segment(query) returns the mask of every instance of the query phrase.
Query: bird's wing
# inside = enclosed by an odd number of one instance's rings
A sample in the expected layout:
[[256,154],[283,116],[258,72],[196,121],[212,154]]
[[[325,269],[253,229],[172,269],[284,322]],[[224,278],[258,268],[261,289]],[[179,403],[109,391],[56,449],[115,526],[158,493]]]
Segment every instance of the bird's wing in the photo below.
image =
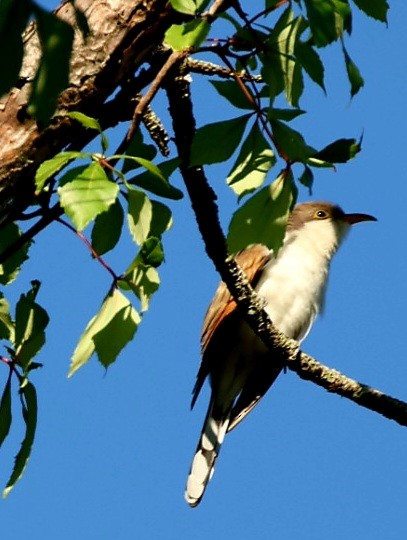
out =
[[[234,405],[230,414],[230,419],[227,431],[234,429],[251,411],[265,394],[274,382],[280,373],[282,369],[278,364],[274,353],[270,352],[270,356],[269,361],[266,357],[262,362],[259,362],[255,371],[251,374]],[[297,329],[294,333],[293,339],[301,343],[305,338],[309,332],[315,320],[317,312],[314,312],[304,326]]]
[[[212,337],[223,321],[229,316],[236,311],[237,305],[229,291],[226,285],[222,282],[219,286],[205,316],[201,339],[202,353],[204,353]],[[267,261],[273,256],[268,248],[260,244],[256,244],[243,250],[236,256],[236,260],[251,284],[255,283],[259,272]],[[196,383],[193,392],[193,397],[191,407],[193,407],[206,377],[209,373],[210,369],[209,363],[203,360],[198,373]]]

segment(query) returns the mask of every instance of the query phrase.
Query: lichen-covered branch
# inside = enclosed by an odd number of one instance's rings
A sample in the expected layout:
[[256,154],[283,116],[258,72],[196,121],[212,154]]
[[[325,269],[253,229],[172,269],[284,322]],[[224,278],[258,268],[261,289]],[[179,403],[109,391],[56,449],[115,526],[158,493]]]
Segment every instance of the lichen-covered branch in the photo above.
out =
[[407,403],[400,401],[366,385],[353,380],[326,366],[299,350],[298,344],[287,338],[273,326],[267,314],[262,308],[260,301],[235,261],[229,257],[225,239],[220,225],[215,193],[210,186],[201,167],[189,167],[190,144],[195,130],[195,124],[191,101],[189,84],[181,69],[177,76],[167,80],[166,85],[176,142],[182,162],[182,172],[200,232],[204,241],[206,252],[213,262],[222,279],[227,285],[244,317],[273,353],[271,361],[277,362],[298,374],[302,379],[309,380],[331,392],[351,400],[360,405],[395,421],[401,425],[407,426]]

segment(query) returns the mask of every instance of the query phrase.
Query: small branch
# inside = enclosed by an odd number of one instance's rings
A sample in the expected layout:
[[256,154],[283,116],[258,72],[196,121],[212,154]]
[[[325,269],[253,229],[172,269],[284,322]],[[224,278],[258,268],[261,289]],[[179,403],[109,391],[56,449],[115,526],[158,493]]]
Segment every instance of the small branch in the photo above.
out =
[[170,69],[177,63],[187,56],[190,51],[187,50],[183,51],[175,51],[171,53],[157,75],[146,93],[138,102],[134,111],[132,122],[127,135],[128,142],[133,136],[141,120],[143,114],[146,108],[151,102],[154,97],[161,86]]
[[84,234],[77,230],[69,223],[59,217],[57,221],[64,226],[74,233],[85,245],[92,255],[102,266],[104,268],[108,271],[113,278],[115,284],[119,278],[113,270],[100,255],[96,252],[91,244]]

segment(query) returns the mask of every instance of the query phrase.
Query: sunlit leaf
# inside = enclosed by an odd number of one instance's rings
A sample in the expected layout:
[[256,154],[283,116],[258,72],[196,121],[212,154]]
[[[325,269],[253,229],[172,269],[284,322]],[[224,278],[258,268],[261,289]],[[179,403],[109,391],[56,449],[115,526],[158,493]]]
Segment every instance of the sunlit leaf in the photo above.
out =
[[159,275],[155,267],[147,264],[143,263],[140,257],[136,257],[135,261],[125,273],[122,280],[118,284],[126,290],[130,288],[139,299],[141,304],[141,311],[144,312],[148,310],[150,300],[152,295],[156,292],[159,287],[160,283]]
[[54,157],[50,159],[43,162],[39,167],[36,172],[35,178],[35,182],[37,193],[41,192],[47,180],[55,175],[69,163],[73,160],[77,158],[84,158],[89,157],[90,154],[76,151],[68,151],[66,152],[62,152],[58,154]]
[[323,47],[336,40],[343,35],[344,30],[350,30],[351,24],[351,11],[348,3],[344,0],[304,0],[307,12],[308,19],[314,42],[317,47]]
[[180,51],[186,49],[199,47],[201,43],[205,40],[211,26],[207,20],[198,18],[183,24],[174,24],[165,32],[165,43],[171,47],[175,51]]
[[4,297],[2,293],[0,293],[0,339],[8,339],[13,342],[14,338],[14,324],[11,318],[10,314],[9,305],[7,301]]
[[286,226],[289,214],[295,203],[297,194],[291,171],[288,175],[283,173],[270,185],[262,189],[250,198],[234,213],[229,227],[228,238],[228,245],[231,253],[236,253],[249,245],[258,243],[263,244],[277,252],[281,246],[284,238]]
[[115,202],[119,189],[118,185],[110,180],[102,167],[98,162],[94,162],[85,167],[78,167],[69,171],[61,178],[58,190],[61,205],[65,212],[71,219],[77,230],[81,231],[93,220],[101,213],[105,211]]
[[256,189],[262,185],[268,172],[275,162],[275,157],[272,150],[258,127],[256,122],[252,128],[248,136],[242,145],[238,156],[227,178],[227,182],[237,195],[242,196],[247,193]]
[[134,241],[139,245],[143,244],[146,239],[150,236],[150,232],[153,214],[153,206],[151,201],[143,191],[135,189],[128,190],[128,214],[127,216],[129,229]]
[[117,289],[113,289],[106,297],[98,313],[90,321],[80,339],[72,357],[70,368],[68,376],[70,377],[90,359],[94,352],[97,354],[99,360],[106,369],[111,363],[115,361],[119,353],[124,347],[133,337],[141,320],[140,316],[132,306],[127,298]]

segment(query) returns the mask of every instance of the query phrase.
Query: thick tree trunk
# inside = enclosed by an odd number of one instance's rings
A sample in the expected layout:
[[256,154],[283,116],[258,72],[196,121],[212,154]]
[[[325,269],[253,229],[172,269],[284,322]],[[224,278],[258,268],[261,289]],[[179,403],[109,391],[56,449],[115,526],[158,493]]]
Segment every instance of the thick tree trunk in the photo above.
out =
[[[75,29],[74,47],[72,56],[69,87],[60,95],[56,114],[48,126],[41,130],[36,121],[29,117],[26,112],[27,101],[30,94],[30,84],[26,83],[20,89],[14,88],[8,96],[2,96],[0,111],[0,222],[13,218],[31,202],[33,194],[33,177],[39,164],[73,142],[78,148],[84,131],[79,125],[60,114],[70,110],[77,110],[98,118],[103,118],[104,125],[113,125],[125,117],[131,117],[132,97],[129,93],[127,103],[122,102],[122,118],[117,110],[112,115],[112,103],[105,104],[111,94],[126,83],[162,41],[164,33],[173,21],[173,12],[165,0],[77,0],[76,4],[86,15],[91,34],[85,40],[76,25],[72,5],[66,1],[56,11],[57,15],[72,24]],[[21,76],[30,80],[34,75],[40,55],[40,47],[34,24],[25,33],[25,53]]]

